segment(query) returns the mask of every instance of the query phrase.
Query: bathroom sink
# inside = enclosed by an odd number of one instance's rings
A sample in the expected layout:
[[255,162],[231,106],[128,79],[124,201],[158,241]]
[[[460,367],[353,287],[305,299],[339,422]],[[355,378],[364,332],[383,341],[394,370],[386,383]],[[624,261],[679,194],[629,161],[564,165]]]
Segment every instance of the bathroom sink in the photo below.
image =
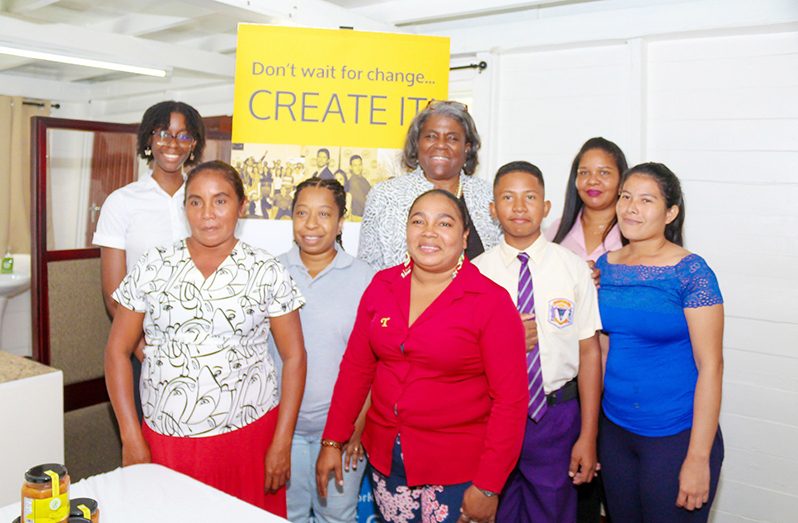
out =
[[31,284],[31,270],[30,255],[24,254],[14,254],[14,271],[10,274],[0,274],[0,333],[2,333],[3,316],[9,299],[29,289]]
[[14,261],[13,272],[10,274],[0,274],[0,298],[10,298],[30,288],[30,282],[31,268],[30,255],[26,254],[13,254]]
[[11,274],[0,274],[0,297],[9,298],[14,296],[26,290],[30,287],[30,274],[25,274],[13,273]]

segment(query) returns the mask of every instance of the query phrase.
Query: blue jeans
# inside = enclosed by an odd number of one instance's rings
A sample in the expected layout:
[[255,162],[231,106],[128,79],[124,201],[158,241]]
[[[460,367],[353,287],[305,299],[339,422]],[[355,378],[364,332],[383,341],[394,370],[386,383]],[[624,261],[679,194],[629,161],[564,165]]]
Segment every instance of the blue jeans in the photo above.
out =
[[625,523],[702,523],[708,521],[711,506],[716,491],[724,454],[724,448],[720,428],[716,434],[709,458],[710,478],[709,500],[701,509],[691,511],[675,506],[679,488],[679,474],[688,449],[691,430],[686,430],[671,436],[648,437],[635,434],[617,425],[602,415],[600,421],[599,448],[608,510],[613,521]]
[[337,486],[333,477],[328,481],[328,498],[320,498],[317,492],[317,486],[315,478],[316,462],[321,448],[319,437],[303,436],[295,434],[292,441],[291,464],[291,478],[288,483],[286,492],[287,506],[287,519],[293,523],[306,523],[311,521],[311,509],[317,523],[352,523],[357,520],[356,511],[360,486],[367,462],[359,462],[356,469],[350,467],[350,472],[344,472],[344,484],[343,489]]

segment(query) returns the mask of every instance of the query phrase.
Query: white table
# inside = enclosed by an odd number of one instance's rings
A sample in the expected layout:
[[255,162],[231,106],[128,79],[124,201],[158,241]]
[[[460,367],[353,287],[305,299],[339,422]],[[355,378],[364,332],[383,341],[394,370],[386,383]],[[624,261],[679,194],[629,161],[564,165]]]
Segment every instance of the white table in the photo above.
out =
[[[0,426],[4,427],[0,432],[0,507],[19,499],[20,489],[25,471],[33,465],[44,463],[62,463],[64,459],[63,375],[60,371],[0,350]],[[11,523],[4,520],[0,518],[0,523]]]
[[[72,485],[70,489],[70,498],[89,497],[98,501],[102,523],[141,523],[210,522],[286,523],[286,520],[165,467],[153,464],[142,464],[122,468],[87,478]],[[16,503],[0,508],[0,523],[11,523],[20,513],[20,503]]]

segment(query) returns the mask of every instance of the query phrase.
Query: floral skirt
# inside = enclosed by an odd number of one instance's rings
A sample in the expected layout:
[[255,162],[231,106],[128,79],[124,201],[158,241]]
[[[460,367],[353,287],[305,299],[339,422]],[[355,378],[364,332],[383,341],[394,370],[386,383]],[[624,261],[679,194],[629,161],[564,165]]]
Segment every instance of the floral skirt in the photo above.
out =
[[401,449],[400,439],[398,436],[393,449],[391,474],[386,476],[370,466],[370,477],[374,495],[382,520],[391,523],[454,523],[458,520],[465,490],[470,486],[471,482],[448,485],[428,485],[408,487]]

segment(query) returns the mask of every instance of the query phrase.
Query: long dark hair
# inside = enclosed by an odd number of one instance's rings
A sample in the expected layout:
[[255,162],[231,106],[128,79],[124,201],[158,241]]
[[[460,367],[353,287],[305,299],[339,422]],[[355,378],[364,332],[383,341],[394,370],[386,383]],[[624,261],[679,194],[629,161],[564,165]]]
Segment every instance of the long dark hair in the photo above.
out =
[[[628,166],[624,153],[617,144],[602,137],[594,137],[585,142],[573,160],[566,187],[565,202],[559,226],[553,240],[554,243],[561,243],[573,227],[584,205],[578,193],[576,186],[576,180],[579,166],[582,157],[588,150],[599,149],[608,154],[614,159],[619,175],[627,170]],[[606,238],[607,234],[618,221],[615,215],[611,222],[604,232],[602,238],[602,243]]]
[[630,176],[637,174],[650,177],[657,183],[664,199],[666,210],[676,205],[679,210],[677,217],[665,227],[665,238],[676,245],[683,246],[683,226],[686,212],[683,194],[679,179],[667,166],[661,163],[649,162],[637,165],[624,172],[621,178],[621,188]]
[[245,199],[244,186],[239,172],[232,166],[220,160],[214,160],[199,164],[192,169],[188,174],[185,183],[185,189],[184,204],[189,193],[188,189],[190,185],[196,177],[196,176],[205,171],[215,171],[221,174],[227,182],[231,184],[234,189],[235,194],[240,205]]
[[[342,184],[337,179],[324,179],[311,177],[301,182],[295,189],[291,207],[292,214],[300,193],[304,189],[312,187],[327,189],[332,192],[333,198],[338,208],[339,219],[345,215],[346,211],[346,193]],[[336,241],[342,248],[342,232],[336,236]]]

